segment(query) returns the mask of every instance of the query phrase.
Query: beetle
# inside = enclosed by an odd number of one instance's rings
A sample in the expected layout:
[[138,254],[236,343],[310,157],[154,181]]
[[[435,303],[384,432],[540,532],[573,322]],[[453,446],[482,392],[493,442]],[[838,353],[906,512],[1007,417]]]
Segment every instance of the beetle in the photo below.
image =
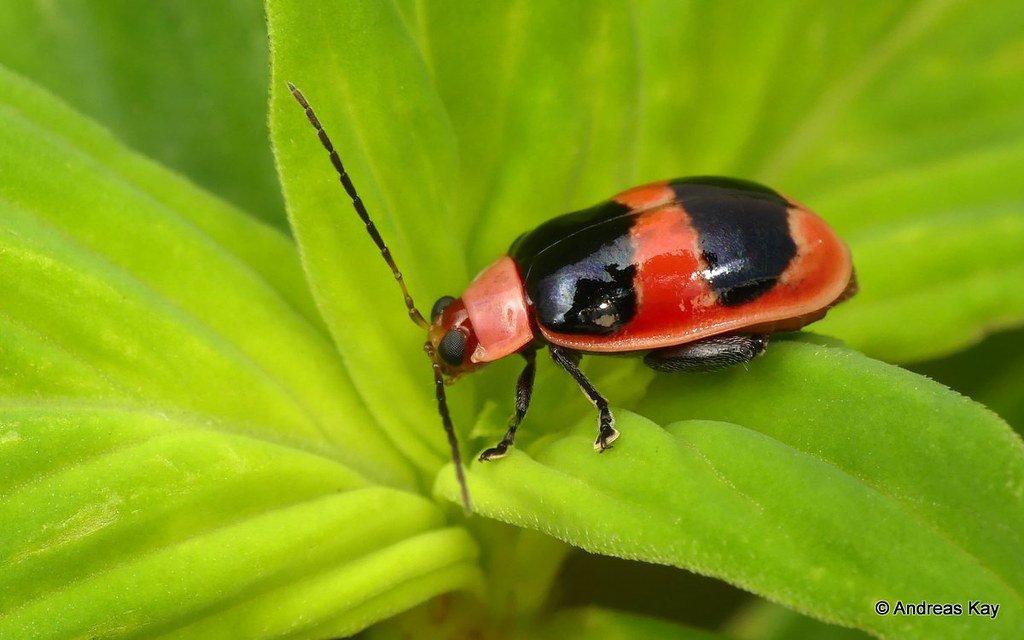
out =
[[630,189],[601,204],[551,219],[516,239],[508,251],[476,276],[460,297],[443,296],[433,304],[428,322],[417,309],[392,256],[371,219],[331,141],[304,95],[291,82],[287,86],[314,128],[358,214],[400,286],[410,318],[428,334],[424,348],[432,364],[439,413],[449,441],[464,508],[470,512],[470,498],[443,387],[493,361],[517,354],[526,361],[515,388],[515,409],[502,440],[479,455],[480,462],[505,456],[529,407],[534,383],[537,351],[546,346],[554,362],[571,376],[598,411],[597,452],[606,451],[619,436],[607,401],[579,368],[584,354],[629,354],[641,356],[646,365],[658,371],[710,371],[748,362],[765,351],[770,333],[796,330],[823,317],[830,308],[856,294],[857,283],[849,249],[820,217],[799,203],[757,183],[739,179],[704,176],[661,181]]

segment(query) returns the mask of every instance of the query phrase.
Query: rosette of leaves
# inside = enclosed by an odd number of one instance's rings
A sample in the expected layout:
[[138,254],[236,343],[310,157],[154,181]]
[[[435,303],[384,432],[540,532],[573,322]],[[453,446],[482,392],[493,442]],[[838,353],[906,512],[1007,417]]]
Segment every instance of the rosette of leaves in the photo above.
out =
[[[957,381],[1019,422],[1020,331],[970,350],[987,332],[1020,326],[1024,317],[1024,44],[1022,15],[1011,2],[783,3],[329,3],[279,0],[260,10],[247,2],[155,6],[137,3],[15,4],[0,14],[0,637],[336,637],[369,628],[379,637],[710,637],[684,625],[617,610],[631,586],[586,609],[567,609],[559,567],[572,547],[716,577],[781,605],[756,605],[720,630],[741,637],[843,635],[847,626],[882,637],[1019,636],[1024,612],[1024,445],[992,410],[897,364],[910,364]],[[686,174],[729,174],[767,182],[818,209],[851,244],[863,292],[805,335],[781,337],[751,366],[711,375],[654,376],[629,361],[591,362],[587,370],[615,402],[622,439],[608,456],[591,453],[594,415],[554,368],[542,364],[534,407],[509,458],[467,468],[476,513],[463,516],[433,400],[428,366],[392,283],[285,84],[300,85],[318,109],[421,305],[458,290],[518,234],[543,220],[644,181]],[[467,457],[501,435],[515,368],[500,363],[449,392]],[[878,615],[876,601],[965,602],[971,598],[1002,605],[997,619]],[[693,594],[678,593],[681,620]]]

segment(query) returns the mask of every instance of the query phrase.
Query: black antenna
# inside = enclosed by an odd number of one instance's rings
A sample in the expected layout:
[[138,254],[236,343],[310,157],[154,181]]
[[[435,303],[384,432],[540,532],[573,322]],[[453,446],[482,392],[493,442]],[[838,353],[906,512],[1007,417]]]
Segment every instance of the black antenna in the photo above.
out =
[[433,347],[428,341],[424,348],[431,357],[434,375],[436,397],[439,411],[449,443],[457,480],[460,487],[464,510],[468,515],[472,510],[468,488],[463,469],[457,439],[451,419],[446,400],[445,386],[440,366],[433,358]]
[[429,325],[416,307],[404,281],[403,277],[378,231],[371,220],[363,202],[359,196],[331,141],[308,102],[299,89],[289,82],[288,87],[294,97],[303,109],[309,121],[317,131],[320,141],[327,152],[345,190],[352,202],[353,207],[365,225],[367,231],[379,249],[382,256],[389,266],[402,291],[409,316],[421,328],[428,329]]
[[[402,291],[409,316],[419,327],[429,330],[430,326],[416,307],[409,293],[403,278],[381,236],[371,220],[367,211],[339,157],[331,141],[305,97],[297,87],[289,82],[287,86],[298,103],[304,110],[309,121],[316,130],[321,143],[326,150],[346,192],[351,199],[353,206],[392,272]],[[429,341],[423,347],[432,360],[438,409],[449,442],[457,480],[460,486],[463,505],[466,512],[471,512],[471,505],[457,440],[447,404],[443,378],[440,366],[434,359],[434,350]]]

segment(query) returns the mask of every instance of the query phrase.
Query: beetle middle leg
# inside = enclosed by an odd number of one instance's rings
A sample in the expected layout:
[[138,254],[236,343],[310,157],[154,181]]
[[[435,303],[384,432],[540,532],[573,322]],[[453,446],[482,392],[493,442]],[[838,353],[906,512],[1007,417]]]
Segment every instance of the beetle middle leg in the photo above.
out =
[[577,352],[554,345],[550,345],[549,349],[553,360],[571,375],[599,412],[599,433],[594,444],[595,450],[602,452],[610,447],[612,442],[619,436],[619,432],[614,428],[614,419],[605,398],[600,394],[579,368],[581,355]]
[[768,335],[732,336],[715,336],[682,345],[653,350],[644,356],[644,364],[655,370],[665,372],[702,372],[713,371],[748,362],[767,350]]
[[532,397],[535,375],[536,349],[530,349],[521,353],[526,360],[526,364],[518,379],[516,387],[515,412],[509,421],[508,429],[502,440],[494,447],[488,449],[480,454],[479,461],[485,461],[495,459],[505,456],[509,447],[513,446],[516,430],[527,412]]

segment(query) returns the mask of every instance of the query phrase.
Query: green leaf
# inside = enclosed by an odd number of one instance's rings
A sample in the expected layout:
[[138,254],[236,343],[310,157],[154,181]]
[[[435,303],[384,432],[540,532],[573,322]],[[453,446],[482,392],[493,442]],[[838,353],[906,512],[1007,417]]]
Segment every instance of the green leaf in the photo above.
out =
[[0,265],[4,301],[0,322],[0,515],[6,524],[0,540],[0,637],[109,637],[171,635],[220,638],[226,635],[321,637],[346,634],[447,590],[470,587],[480,582],[475,543],[463,529],[449,528],[436,505],[406,490],[417,487],[416,473],[369,417],[301,287],[295,250],[285,238],[121,146],[108,133],[5,70],[0,73]]
[[981,343],[968,350],[946,358],[920,363],[912,369],[918,373],[928,376],[985,405],[1000,415],[1020,433],[1024,432],[1024,396],[1021,392],[1021,382],[1024,378],[1024,330],[1018,329],[992,335]]
[[[217,242],[235,259],[252,269],[309,321],[318,325],[322,322],[307,288],[294,245],[282,234],[246,219],[245,214],[117,142],[108,131],[80,115],[35,85],[0,67],[0,99],[7,117],[18,120],[22,126],[35,126],[59,136],[67,146],[109,167],[113,175],[122,177],[152,199],[154,204],[173,210],[188,223]],[[5,189],[28,192],[33,183],[14,184],[13,179],[21,177],[13,163]],[[32,157],[34,150],[31,139],[18,141],[27,157]],[[43,174],[60,166],[38,164],[38,173]],[[60,177],[51,175],[49,179],[56,181]],[[44,193],[33,197],[46,197]]]
[[[9,74],[0,74],[0,169],[7,178],[0,185],[0,286],[6,295],[0,326],[20,339],[3,341],[0,386],[8,397],[36,396],[98,399],[194,412],[244,425],[271,438],[303,439],[311,446],[337,446],[340,458],[372,476],[409,486],[408,469],[383,436],[360,426],[366,417],[329,341],[311,320],[271,283],[295,288],[295,252],[282,237],[129,152],[95,126]],[[128,211],[133,224],[124,225]]]
[[435,87],[442,100],[459,148],[459,216],[455,232],[475,272],[503,253],[518,235],[553,215],[605,198],[636,181],[641,76],[631,7],[623,2],[516,3],[467,6],[454,3],[420,3],[406,13],[411,34],[416,37]]
[[268,57],[264,16],[259,2],[235,0],[189,5],[173,3],[140,3],[129,0],[69,0],[54,4],[27,2],[6,3],[0,11],[0,63],[54,92],[77,109],[104,124],[122,140],[263,219],[283,228],[285,222],[281,197],[274,172],[266,128],[267,61]]
[[434,593],[472,582],[475,547],[463,530],[445,528],[437,509],[421,497],[372,486],[333,459],[218,428],[205,420],[129,409],[5,404],[0,411],[4,467],[15,472],[4,476],[0,515],[7,524],[0,545],[4,570],[0,576],[0,637],[113,637],[169,635],[187,637],[268,637],[287,632],[302,638],[348,633]]
[[851,237],[861,289],[854,304],[838,306],[814,329],[844,338],[850,345],[892,361],[912,361],[949,354],[983,338],[986,333],[1019,325],[1024,315],[1024,263],[1024,204],[996,211],[956,212],[947,217],[900,224]]
[[[947,633],[949,621],[933,617],[878,617],[872,608],[878,599],[958,603],[977,596],[1004,607],[997,622],[964,616],[956,623],[987,637],[1014,637],[1024,611],[1024,538],[1024,444],[1002,421],[979,406],[923,378],[806,336],[802,340],[778,341],[748,369],[693,376],[660,376],[640,409],[666,427],[619,409],[617,419],[623,436],[609,455],[597,456],[590,450],[595,420],[526,454],[520,451],[498,464],[474,464],[469,477],[478,512],[518,525],[535,528],[592,551],[684,567],[721,578],[819,618],[888,635],[928,637]],[[448,473],[439,474],[438,490],[449,499],[457,494]]]
[[[332,138],[413,292],[455,291],[467,281],[463,253],[447,226],[453,219],[455,149],[447,120],[414,43],[393,6],[379,3],[353,3],[343,11],[334,11],[320,2],[269,2],[268,11],[272,48],[271,128],[289,214],[312,291],[356,385],[374,415],[399,449],[431,474],[448,455],[432,399],[429,366],[422,353],[423,333],[409,324],[398,288],[356,215],[310,125],[286,86],[290,81],[303,90]],[[420,308],[429,311],[430,299],[419,298]]]

